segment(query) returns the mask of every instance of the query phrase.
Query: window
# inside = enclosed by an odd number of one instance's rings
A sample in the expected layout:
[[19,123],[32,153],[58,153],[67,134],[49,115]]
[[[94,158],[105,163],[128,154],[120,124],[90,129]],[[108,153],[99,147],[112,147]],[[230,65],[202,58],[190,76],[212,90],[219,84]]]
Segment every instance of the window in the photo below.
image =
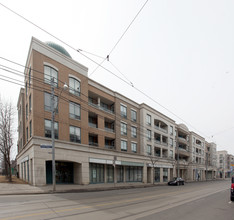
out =
[[127,141],[121,140],[121,151],[127,151]]
[[173,150],[170,150],[169,155],[170,158],[173,158]]
[[90,163],[90,173],[89,171],[90,175],[90,183],[103,183],[104,181],[104,165],[102,164]]
[[26,129],[26,138],[28,142],[28,126]]
[[122,117],[127,118],[127,107],[126,106],[120,105],[120,112]]
[[131,151],[135,153],[137,152],[137,144],[133,142],[131,144]]
[[29,136],[32,137],[32,122],[31,120],[29,125],[30,127],[29,132]]
[[171,138],[169,139],[170,143],[169,142],[170,146],[173,146],[173,139]]
[[70,141],[72,142],[81,143],[81,132],[79,127],[72,126],[71,125],[69,129],[70,137]]
[[135,110],[131,110],[131,120],[135,122],[136,122],[137,118],[137,114]]
[[31,84],[31,68],[30,66],[28,77],[29,75],[29,88]]
[[168,168],[163,168],[163,182],[168,182]]
[[80,96],[80,81],[79,81],[76,79],[72,77],[69,77],[69,92],[77,96]]
[[[50,111],[50,112],[52,111],[51,104],[51,95],[50,93],[46,93],[45,91],[44,96],[44,110],[46,111]],[[57,105],[58,101],[58,97],[56,96],[54,96],[54,108],[56,113],[58,113],[58,109]]]
[[137,136],[137,128],[132,126],[131,129],[131,136],[134,138],[138,137]]
[[170,134],[173,135],[173,126],[170,126]]
[[142,169],[143,171],[142,167],[132,166],[126,166],[125,169],[125,178],[126,182],[142,182],[142,178],[143,174]]
[[151,145],[147,145],[147,154],[150,155],[152,154],[152,150]]
[[31,95],[30,93],[29,100],[29,111],[31,114],[32,106],[31,99]]
[[[51,120],[49,120],[45,119],[45,137],[51,138],[52,136],[52,125]],[[55,139],[58,139],[58,123],[56,122],[54,122],[54,135]]]
[[147,140],[151,141],[151,130],[148,130],[147,128]]
[[26,93],[26,98],[28,94],[28,92],[27,83],[27,81],[25,85]]
[[70,118],[76,119],[80,119],[80,105],[73,102],[70,102],[69,105],[69,112]]
[[28,104],[26,104],[26,119],[28,119]]
[[147,125],[151,125],[151,115],[147,114],[146,117],[146,121]]
[[160,182],[160,169],[161,168],[157,167],[153,170],[155,170],[155,182]]
[[114,181],[114,169],[112,165],[107,165],[106,168],[106,172],[107,170],[106,175],[108,176],[106,176],[108,184],[109,183],[115,182]]
[[58,84],[58,74],[57,70],[56,70],[53,68],[49,66],[44,66],[44,82],[48,84],[52,84],[51,83],[53,79],[54,86],[56,86],[57,88]]
[[121,135],[127,135],[127,124],[126,124],[122,122],[121,123]]

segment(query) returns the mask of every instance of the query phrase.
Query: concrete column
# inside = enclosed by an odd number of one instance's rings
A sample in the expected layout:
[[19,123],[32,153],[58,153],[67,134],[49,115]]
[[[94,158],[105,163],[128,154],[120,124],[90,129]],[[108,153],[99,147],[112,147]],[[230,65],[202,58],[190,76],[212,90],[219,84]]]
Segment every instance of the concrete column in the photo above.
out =
[[163,181],[163,169],[164,168],[160,167],[160,183],[164,182]]
[[147,183],[147,165],[148,164],[144,163],[143,172],[143,183]]
[[97,102],[98,100],[98,105],[99,107],[101,105],[101,101],[99,96]]
[[104,164],[104,183],[107,183],[107,166],[108,165]]
[[82,163],[77,165],[78,171],[78,183],[84,185],[86,185],[90,183],[89,168],[89,162],[84,162]]
[[168,168],[168,182],[170,179],[170,168]]

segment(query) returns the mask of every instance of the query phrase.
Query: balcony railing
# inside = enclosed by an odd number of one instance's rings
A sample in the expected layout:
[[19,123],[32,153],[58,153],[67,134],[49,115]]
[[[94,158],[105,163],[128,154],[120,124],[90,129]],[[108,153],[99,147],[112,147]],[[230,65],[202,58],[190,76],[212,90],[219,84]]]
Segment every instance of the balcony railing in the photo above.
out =
[[97,128],[97,124],[89,122],[89,127]]
[[100,109],[111,114],[114,114],[114,111],[106,108],[97,104],[90,102],[89,101],[89,105],[98,109]]
[[114,133],[114,129],[113,129],[106,127],[105,126],[105,130],[108,132]]
[[153,141],[157,144],[161,144],[161,141],[157,140],[155,140]]
[[89,145],[92,146],[98,146],[98,143],[96,142],[89,141]]
[[115,146],[109,145],[106,144],[105,147],[107,149],[115,149]]
[[167,134],[168,132],[168,130],[155,125],[155,129],[156,129],[163,132]]

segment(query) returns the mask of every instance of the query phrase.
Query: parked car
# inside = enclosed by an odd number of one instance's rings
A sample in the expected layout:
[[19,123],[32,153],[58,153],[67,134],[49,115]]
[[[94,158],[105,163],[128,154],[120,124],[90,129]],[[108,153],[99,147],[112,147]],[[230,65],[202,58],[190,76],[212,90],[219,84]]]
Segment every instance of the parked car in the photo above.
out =
[[183,179],[179,177],[175,177],[174,179],[173,177],[173,180],[168,182],[168,185],[184,185],[184,179]]
[[231,180],[231,184],[230,197],[231,201],[234,201],[234,177],[232,177]]

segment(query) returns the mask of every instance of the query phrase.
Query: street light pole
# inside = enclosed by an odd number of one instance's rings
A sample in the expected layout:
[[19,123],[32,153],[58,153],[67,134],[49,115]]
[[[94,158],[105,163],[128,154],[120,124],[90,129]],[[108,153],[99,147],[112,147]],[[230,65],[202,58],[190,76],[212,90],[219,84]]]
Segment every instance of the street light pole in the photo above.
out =
[[56,175],[55,158],[55,143],[54,126],[55,109],[54,105],[55,101],[54,103],[54,78],[52,78],[51,81],[51,109],[52,113],[51,128],[52,147],[52,174],[53,188],[53,192],[55,192],[56,188],[56,180],[55,175]]

